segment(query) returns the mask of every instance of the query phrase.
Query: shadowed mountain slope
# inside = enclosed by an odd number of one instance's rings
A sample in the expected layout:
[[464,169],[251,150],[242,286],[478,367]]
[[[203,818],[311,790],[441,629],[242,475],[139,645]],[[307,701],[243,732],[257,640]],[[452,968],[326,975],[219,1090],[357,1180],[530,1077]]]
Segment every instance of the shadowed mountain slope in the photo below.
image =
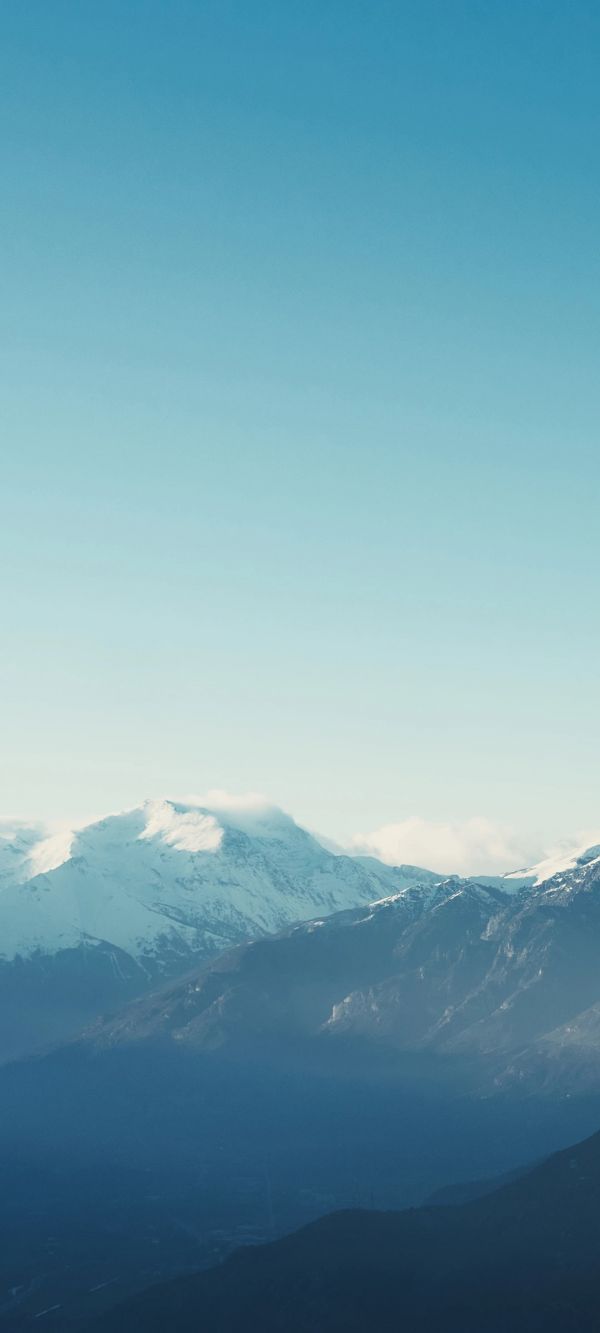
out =
[[586,1091],[600,1087],[600,970],[600,866],[596,861],[567,871],[535,889],[509,896],[490,884],[447,879],[425,891],[415,888],[360,909],[300,925],[279,935],[238,948],[198,971],[142,998],[91,1031],[87,1040],[99,1048],[142,1041],[169,1041],[200,1050],[242,1046],[250,1041],[311,1039],[331,1048],[343,1041],[401,1053],[430,1052],[480,1071],[480,1079],[501,1088],[518,1082],[534,1091],[540,1079],[555,1091]]

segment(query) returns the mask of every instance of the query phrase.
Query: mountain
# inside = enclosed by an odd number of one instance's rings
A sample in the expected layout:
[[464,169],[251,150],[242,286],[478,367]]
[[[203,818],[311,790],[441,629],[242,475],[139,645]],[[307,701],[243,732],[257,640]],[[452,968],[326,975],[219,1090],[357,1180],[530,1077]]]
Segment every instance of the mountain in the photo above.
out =
[[461,1206],[429,1207],[397,1213],[355,1211],[330,1215],[270,1245],[244,1248],[215,1269],[157,1286],[92,1322],[89,1329],[149,1333],[167,1328],[173,1333],[244,1333],[252,1327],[266,1333],[362,1333],[367,1327],[377,1333],[434,1333],[507,1333],[581,1333],[599,1328],[600,1280],[597,1258],[600,1241],[600,1134],[559,1154],[495,1192]]
[[261,804],[218,807],[186,806],[167,801],[151,801],[136,809],[101,820],[62,838],[63,858],[41,874],[38,865],[52,838],[34,843],[29,829],[5,847],[4,861],[11,851],[15,864],[14,883],[4,883],[0,903],[3,920],[0,951],[5,960],[104,942],[153,968],[172,954],[214,951],[253,934],[269,933],[292,921],[353,906],[415,882],[436,880],[433,874],[413,867],[389,868],[380,863],[332,854],[281,810]]
[[378,901],[314,919],[234,947],[176,977],[168,977],[57,1050],[0,1069],[0,1227],[0,1295],[11,1319],[32,1319],[58,1304],[61,1330],[151,1283],[212,1264],[242,1243],[270,1240],[334,1209],[397,1209],[420,1204],[434,1192],[467,1180],[472,1197],[481,1183],[556,1150],[600,1124],[600,1063],[594,1043],[600,999],[598,973],[600,867],[592,859],[511,896],[495,883],[449,880],[407,887]]
[[427,890],[410,889],[368,906],[298,926],[276,936],[242,946],[194,974],[157,991],[97,1027],[91,1038],[100,1046],[166,1038],[204,1050],[256,1041],[309,1039],[327,1048],[358,1041],[363,1049],[387,1049],[398,1053],[432,1052],[500,1090],[512,1082],[530,1086],[547,1080],[566,1094],[576,1064],[578,1091],[600,1089],[600,977],[597,962],[600,951],[600,858],[590,856],[533,889],[510,896],[490,884],[447,879]]
[[96,1014],[111,1009],[133,995],[238,942],[276,931],[292,922],[349,908],[420,883],[426,890],[438,877],[416,867],[390,868],[374,860],[333,854],[281,810],[255,799],[194,805],[155,800],[70,833],[47,834],[37,827],[3,825],[0,832],[0,1049],[5,1057],[69,1034]]
[[[297,925],[279,934],[231,950],[203,968],[139,998],[116,1015],[98,1023],[84,1039],[98,1049],[135,1042],[169,1040],[199,1050],[211,1050],[231,1044],[236,1048],[253,1041],[321,1039],[330,1041],[339,1036],[389,1038],[394,1045],[416,1045],[431,1018],[437,1021],[440,1005],[445,1006],[458,975],[447,966],[453,951],[458,951],[472,985],[475,978],[465,948],[465,935],[474,933],[478,940],[491,915],[502,911],[510,899],[498,890],[450,879],[433,886],[426,895],[418,886],[364,907]],[[419,972],[415,989],[413,959],[416,941],[423,942],[418,957],[430,963],[426,986]],[[405,985],[402,1009],[390,988]],[[436,989],[431,955],[435,958]]]

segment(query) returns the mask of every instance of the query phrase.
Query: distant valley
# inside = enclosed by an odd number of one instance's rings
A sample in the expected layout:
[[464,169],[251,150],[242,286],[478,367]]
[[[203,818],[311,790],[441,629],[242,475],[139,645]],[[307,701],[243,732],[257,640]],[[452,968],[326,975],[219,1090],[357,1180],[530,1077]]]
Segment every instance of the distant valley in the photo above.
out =
[[599,1241],[600,1135],[595,1135],[472,1203],[402,1212],[350,1212],[334,1214],[273,1244],[239,1251],[229,1261],[203,1274],[160,1285],[92,1324],[97,1333],[157,1333],[167,1327],[175,1333],[199,1333],[206,1328],[238,1333],[257,1327],[265,1333],[362,1333],[365,1328],[390,1333],[409,1328],[416,1333],[508,1333],[575,1333],[596,1328],[600,1293],[597,1259]]

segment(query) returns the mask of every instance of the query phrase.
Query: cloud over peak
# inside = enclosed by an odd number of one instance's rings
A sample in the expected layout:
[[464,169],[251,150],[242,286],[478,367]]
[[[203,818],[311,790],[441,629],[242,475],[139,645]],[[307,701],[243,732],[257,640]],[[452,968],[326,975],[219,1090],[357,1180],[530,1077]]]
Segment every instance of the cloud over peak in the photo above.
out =
[[504,873],[533,863],[539,859],[543,850],[534,840],[483,817],[473,817],[463,821],[435,822],[413,814],[399,822],[387,824],[369,833],[359,833],[352,838],[351,849],[354,853],[374,856],[391,865],[404,863],[422,865],[440,873],[467,875]]

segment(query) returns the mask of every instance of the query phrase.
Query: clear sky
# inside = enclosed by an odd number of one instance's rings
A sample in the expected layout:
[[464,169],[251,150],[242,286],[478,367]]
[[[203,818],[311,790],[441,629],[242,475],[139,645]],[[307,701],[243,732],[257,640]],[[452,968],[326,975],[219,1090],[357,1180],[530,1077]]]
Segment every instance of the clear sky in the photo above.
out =
[[0,14],[2,439],[0,539],[2,598],[0,811],[80,819],[154,795],[221,787],[264,791],[312,825],[338,836],[416,815],[437,822],[484,817],[546,840],[599,823],[599,661],[600,9],[586,0],[218,0],[5,0]]

